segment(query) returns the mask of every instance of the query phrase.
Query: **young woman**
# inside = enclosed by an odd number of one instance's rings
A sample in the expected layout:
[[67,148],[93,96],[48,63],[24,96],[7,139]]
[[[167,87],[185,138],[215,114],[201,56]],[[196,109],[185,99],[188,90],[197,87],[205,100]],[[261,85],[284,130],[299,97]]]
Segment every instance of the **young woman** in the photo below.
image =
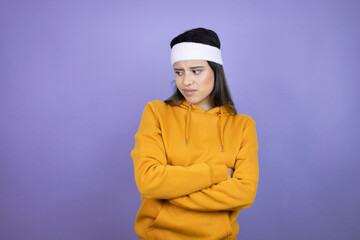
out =
[[171,97],[164,101],[156,100],[147,103],[143,112],[139,128],[135,136],[135,146],[131,153],[134,163],[135,180],[142,199],[142,204],[136,217],[135,230],[140,239],[186,240],[191,239],[236,239],[239,228],[236,218],[241,210],[250,207],[255,198],[258,182],[258,144],[254,120],[250,116],[237,113],[227,86],[223,70],[219,38],[215,32],[201,27],[184,32],[171,41],[171,62],[175,73],[176,91]]

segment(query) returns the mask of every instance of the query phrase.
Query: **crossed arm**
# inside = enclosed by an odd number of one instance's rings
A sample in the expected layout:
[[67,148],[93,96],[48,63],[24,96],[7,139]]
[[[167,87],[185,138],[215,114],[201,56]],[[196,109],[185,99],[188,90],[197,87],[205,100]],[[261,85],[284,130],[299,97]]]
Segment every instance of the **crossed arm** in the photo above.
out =
[[[188,167],[175,166],[167,165],[164,148],[161,136],[161,131],[152,107],[149,104],[145,107],[139,129],[135,137],[136,142],[134,149],[131,153],[134,161],[135,173],[135,179],[140,192],[145,197],[149,198],[168,199],[169,202],[177,206],[197,211],[210,211],[233,210],[246,208],[250,206],[255,198],[258,181],[258,159],[257,155],[258,147],[255,125],[255,120],[249,119],[245,125],[242,135],[242,144],[236,157],[234,170],[231,179],[228,175],[232,172],[225,165],[219,164],[198,163]],[[192,181],[195,177],[198,181]]]
[[[148,103],[143,112],[139,128],[135,136],[135,146],[131,153],[134,163],[135,180],[140,193],[146,198],[167,199],[171,199],[187,195],[208,187],[212,185],[227,180],[227,168],[225,164],[213,164],[202,162],[187,167],[167,165],[167,161],[160,127],[151,103]],[[197,178],[197,182],[192,180]]]

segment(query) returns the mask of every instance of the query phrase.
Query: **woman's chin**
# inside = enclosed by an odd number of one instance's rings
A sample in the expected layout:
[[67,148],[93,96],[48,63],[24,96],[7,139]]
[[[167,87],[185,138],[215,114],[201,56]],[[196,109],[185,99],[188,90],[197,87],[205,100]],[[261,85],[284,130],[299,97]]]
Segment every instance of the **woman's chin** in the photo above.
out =
[[196,104],[199,102],[194,99],[195,98],[189,97],[185,97],[185,98],[187,101],[188,102],[192,104]]

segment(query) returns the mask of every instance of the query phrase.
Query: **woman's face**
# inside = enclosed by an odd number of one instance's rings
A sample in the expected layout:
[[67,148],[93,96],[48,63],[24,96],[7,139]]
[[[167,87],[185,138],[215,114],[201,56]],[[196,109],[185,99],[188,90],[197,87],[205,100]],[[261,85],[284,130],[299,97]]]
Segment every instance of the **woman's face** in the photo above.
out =
[[212,91],[214,87],[214,73],[207,61],[203,60],[184,60],[173,63],[173,67],[175,72],[175,79],[177,87],[182,94],[188,102],[197,105],[205,111],[209,110],[213,107],[210,106],[209,95]]

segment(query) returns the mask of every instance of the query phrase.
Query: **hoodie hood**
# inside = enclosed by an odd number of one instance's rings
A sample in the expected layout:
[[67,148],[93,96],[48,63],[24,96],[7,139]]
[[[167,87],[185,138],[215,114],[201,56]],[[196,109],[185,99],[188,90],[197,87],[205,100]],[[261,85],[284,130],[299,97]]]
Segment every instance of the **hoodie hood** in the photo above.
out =
[[185,124],[185,144],[188,145],[189,141],[189,135],[188,131],[191,120],[191,112],[201,112],[201,113],[217,115],[219,120],[220,124],[218,124],[219,128],[221,147],[221,151],[224,151],[224,134],[223,117],[226,115],[230,115],[226,108],[223,106],[218,106],[211,109],[207,111],[205,111],[197,105],[189,103],[186,99],[179,105],[179,107],[187,110],[187,116]]

